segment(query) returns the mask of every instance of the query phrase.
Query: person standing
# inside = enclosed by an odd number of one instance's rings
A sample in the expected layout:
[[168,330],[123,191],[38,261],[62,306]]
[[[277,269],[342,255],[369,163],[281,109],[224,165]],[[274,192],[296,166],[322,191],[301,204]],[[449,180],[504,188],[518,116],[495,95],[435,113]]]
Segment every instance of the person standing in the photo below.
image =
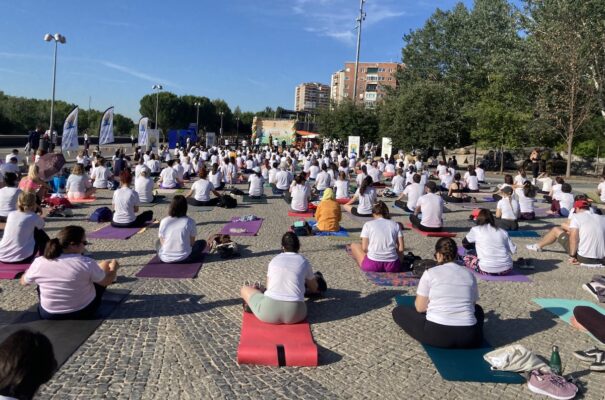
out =
[[540,155],[539,150],[540,149],[536,148],[531,152],[530,157],[533,178],[532,182],[532,185],[535,185],[540,172]]
[[35,155],[39,147],[40,143],[41,136],[44,132],[43,128],[39,125],[37,125],[35,130],[30,132],[28,136],[28,140],[29,150]]
[[89,137],[87,133],[85,133],[84,136],[84,146],[85,150],[88,150],[89,148],[89,143],[90,145],[89,138]]

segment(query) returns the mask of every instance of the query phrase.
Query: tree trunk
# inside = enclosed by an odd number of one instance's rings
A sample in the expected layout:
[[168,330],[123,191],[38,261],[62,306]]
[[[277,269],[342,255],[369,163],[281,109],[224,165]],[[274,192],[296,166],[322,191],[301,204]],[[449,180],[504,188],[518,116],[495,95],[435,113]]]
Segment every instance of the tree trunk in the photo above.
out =
[[567,144],[567,153],[568,159],[567,157],[566,174],[566,178],[569,178],[571,174],[572,151],[573,145],[573,139],[574,135],[573,132],[569,132],[571,133],[568,133]]
[[442,158],[444,162],[447,162],[446,155],[446,149],[447,148],[443,147],[441,152],[442,154]]
[[500,163],[500,174],[503,174],[504,168],[504,148],[502,144],[501,146]]

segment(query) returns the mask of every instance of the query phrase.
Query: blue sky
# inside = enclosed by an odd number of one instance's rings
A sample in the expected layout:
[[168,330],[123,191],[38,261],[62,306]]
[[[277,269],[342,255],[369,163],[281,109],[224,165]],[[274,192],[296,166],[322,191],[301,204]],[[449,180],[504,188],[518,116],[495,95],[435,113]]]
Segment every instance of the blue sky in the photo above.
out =
[[[244,111],[258,111],[267,106],[293,108],[294,88],[300,82],[317,81],[329,84],[331,73],[341,68],[344,62],[355,60],[355,21],[359,0],[156,0],[54,1],[32,0],[0,0],[0,38],[0,90],[11,95],[50,99],[53,44],[42,41],[44,34],[58,32],[67,37],[67,44],[59,46],[56,98],[87,108],[90,95],[93,109],[103,110],[113,104],[118,112],[137,120],[139,116],[139,99],[151,91],[153,83],[161,83],[165,89],[180,95],[189,94],[225,99],[233,110],[238,104]],[[432,1],[366,0],[367,19],[363,29],[361,61],[400,61],[403,34],[422,25],[437,7],[447,9],[456,4],[454,0]]]

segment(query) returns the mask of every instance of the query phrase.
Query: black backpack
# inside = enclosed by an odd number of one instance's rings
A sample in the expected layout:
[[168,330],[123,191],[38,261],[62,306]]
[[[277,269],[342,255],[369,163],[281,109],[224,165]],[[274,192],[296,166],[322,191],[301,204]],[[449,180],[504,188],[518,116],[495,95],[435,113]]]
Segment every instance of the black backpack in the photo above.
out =
[[415,276],[419,278],[422,276],[425,271],[437,265],[437,263],[435,260],[425,259],[424,260],[420,259],[413,262],[412,266],[412,270]]
[[233,197],[229,195],[221,195],[218,202],[217,206],[229,209],[237,207],[237,200]]

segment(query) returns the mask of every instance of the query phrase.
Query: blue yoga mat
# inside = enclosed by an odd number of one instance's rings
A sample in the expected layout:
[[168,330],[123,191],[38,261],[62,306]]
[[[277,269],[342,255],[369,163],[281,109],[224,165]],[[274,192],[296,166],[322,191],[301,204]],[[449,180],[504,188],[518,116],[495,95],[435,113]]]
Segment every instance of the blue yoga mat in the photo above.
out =
[[[485,341],[480,348],[472,349],[446,349],[423,345],[424,349],[439,373],[444,380],[453,381],[518,384],[525,383],[525,379],[517,373],[502,371],[494,371],[490,369],[490,365],[482,358],[485,354],[493,350],[493,347]],[[409,296],[397,295],[396,300],[397,304],[400,305],[414,307],[414,296]]]
[[[335,236],[348,237],[349,235],[348,231],[344,228],[340,226],[340,230],[335,232],[316,232],[315,231],[314,236]],[[316,225],[316,221],[314,220],[311,220],[307,221],[312,228]]]
[[573,309],[577,306],[586,306],[591,307],[605,315],[605,310],[602,308],[589,301],[568,299],[552,298],[534,298],[532,300],[546,310],[557,316],[564,321],[569,324],[571,319],[573,316]]
[[515,231],[507,231],[509,237],[532,238],[539,238],[540,236],[536,231],[524,230],[519,230]]

